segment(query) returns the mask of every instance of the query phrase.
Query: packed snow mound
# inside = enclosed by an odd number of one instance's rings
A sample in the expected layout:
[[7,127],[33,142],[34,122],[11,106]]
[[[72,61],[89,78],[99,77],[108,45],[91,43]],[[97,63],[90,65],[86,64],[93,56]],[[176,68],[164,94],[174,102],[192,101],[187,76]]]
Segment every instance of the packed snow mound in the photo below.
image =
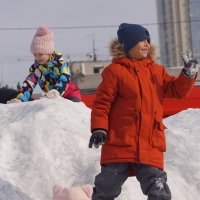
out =
[[[1,112],[0,126],[1,130],[0,135],[0,193],[0,200],[11,199],[16,199],[46,200],[51,198],[53,185],[57,183],[65,186],[69,186],[78,184],[91,183],[96,172],[95,168],[99,162],[99,151],[94,152],[87,148],[90,135],[89,123],[90,121],[90,109],[86,107],[83,103],[75,103],[62,98],[59,98],[54,100],[46,99],[26,103],[10,104],[8,105],[0,104],[0,114]],[[86,176],[86,174],[91,174],[91,176]],[[7,198],[2,198],[7,195]]]
[[169,128],[166,132],[167,142],[167,152],[165,157],[166,169],[168,173],[168,180],[174,199],[189,200],[200,199],[200,144],[199,146],[200,140],[200,109],[188,109],[166,119],[165,120],[165,125]]
[[[14,104],[0,104],[0,114],[1,112],[0,124],[0,200],[10,199],[17,200],[51,200],[53,184],[60,184],[67,187],[74,185],[90,184],[93,185],[94,178],[100,171],[99,161],[100,157],[100,149],[88,149],[88,143],[90,136],[90,114],[91,110],[82,103],[75,103],[62,98],[48,99],[36,100],[31,102]],[[199,172],[200,164],[200,159],[198,155],[200,151],[198,144],[200,141],[199,129],[200,113],[199,109],[191,109],[165,119],[165,124],[170,129],[166,130],[168,149],[166,156],[166,170],[168,173],[168,182],[172,191],[173,199],[190,200],[199,198],[200,194],[200,176]],[[143,200],[147,199],[142,193],[139,184],[133,176],[127,180],[123,187],[119,200]]]

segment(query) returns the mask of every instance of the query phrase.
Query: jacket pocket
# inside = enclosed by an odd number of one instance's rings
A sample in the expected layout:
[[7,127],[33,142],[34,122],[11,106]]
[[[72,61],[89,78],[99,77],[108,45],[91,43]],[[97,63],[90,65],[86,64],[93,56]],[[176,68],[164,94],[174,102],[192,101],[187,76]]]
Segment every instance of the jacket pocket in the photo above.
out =
[[155,148],[159,149],[160,151],[165,152],[166,150],[166,142],[164,130],[165,129],[163,124],[161,122],[155,121],[154,124],[154,128],[152,134],[152,146]]

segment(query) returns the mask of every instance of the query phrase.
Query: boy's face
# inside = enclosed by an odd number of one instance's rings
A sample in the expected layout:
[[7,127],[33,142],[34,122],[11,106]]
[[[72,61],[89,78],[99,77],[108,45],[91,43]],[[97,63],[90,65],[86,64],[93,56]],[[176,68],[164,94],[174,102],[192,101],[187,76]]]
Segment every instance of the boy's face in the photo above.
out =
[[150,48],[150,45],[147,40],[142,40],[144,41],[140,41],[139,43],[129,50],[129,52],[128,52],[130,56],[134,59],[139,60],[146,58],[147,58],[148,53]]
[[48,62],[50,58],[50,54],[40,54],[36,53],[38,54],[34,54],[35,60],[37,60],[39,64],[44,64]]

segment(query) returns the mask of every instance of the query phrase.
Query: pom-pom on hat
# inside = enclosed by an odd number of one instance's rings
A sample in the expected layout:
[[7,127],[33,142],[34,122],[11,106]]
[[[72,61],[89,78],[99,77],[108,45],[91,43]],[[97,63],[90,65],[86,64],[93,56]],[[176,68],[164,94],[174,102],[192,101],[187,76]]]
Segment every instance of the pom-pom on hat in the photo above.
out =
[[133,24],[123,23],[119,26],[117,33],[118,37],[118,41],[122,44],[123,44],[126,51],[128,51],[133,47],[139,42],[146,39],[150,44],[150,36],[148,30],[142,26],[137,24]]
[[36,32],[33,38],[31,45],[31,52],[34,54],[38,53],[41,54],[51,54],[53,53],[55,49],[54,42],[54,37],[53,32],[49,30],[49,28],[45,25],[43,25],[38,27]]

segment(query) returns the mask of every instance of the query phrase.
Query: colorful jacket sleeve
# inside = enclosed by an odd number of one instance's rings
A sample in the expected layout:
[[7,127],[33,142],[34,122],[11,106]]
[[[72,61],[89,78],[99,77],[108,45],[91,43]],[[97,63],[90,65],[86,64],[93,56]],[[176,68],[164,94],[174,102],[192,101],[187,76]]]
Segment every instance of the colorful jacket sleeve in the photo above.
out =
[[37,84],[37,78],[35,74],[36,66],[34,63],[30,68],[29,70],[29,74],[23,83],[23,85],[19,92],[18,96],[16,97],[19,99],[24,102],[30,101],[28,100],[31,98],[33,91],[35,88]]
[[58,90],[61,96],[67,89],[68,87],[68,85],[70,82],[71,74],[70,76],[70,71],[68,63],[64,62],[63,58],[61,56],[59,59],[59,62],[58,62],[60,66],[59,65],[60,74],[58,80],[58,81],[53,88]]

